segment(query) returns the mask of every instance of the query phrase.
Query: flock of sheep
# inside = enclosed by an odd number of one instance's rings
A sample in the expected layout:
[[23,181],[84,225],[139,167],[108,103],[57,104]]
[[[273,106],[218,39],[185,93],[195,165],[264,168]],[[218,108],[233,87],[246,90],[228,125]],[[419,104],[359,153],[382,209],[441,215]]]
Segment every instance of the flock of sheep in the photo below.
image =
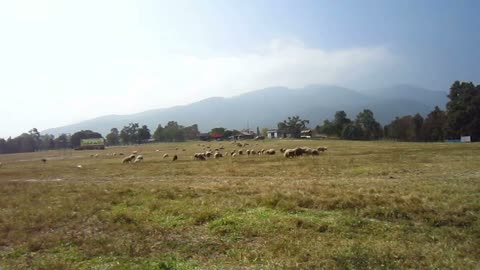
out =
[[[219,159],[228,156],[235,157],[244,155],[248,156],[261,155],[276,155],[277,151],[274,149],[263,149],[259,150],[251,149],[242,149],[250,145],[247,143],[239,143],[235,142],[234,145],[242,148],[236,149],[227,152],[221,144],[219,148],[213,149],[208,145],[199,144],[197,145],[203,147],[203,152],[193,154],[193,159],[196,160]],[[289,149],[280,148],[280,152],[284,155],[285,158],[292,158],[302,156],[319,156],[321,152],[325,152],[328,148],[323,146],[318,148],[300,147]],[[133,163],[138,163],[143,161],[144,159],[143,155],[139,155],[136,150],[122,159],[122,164]],[[107,154],[108,156],[124,156],[124,153],[118,153]],[[178,160],[178,155],[174,154],[171,159],[172,162]],[[98,158],[100,154],[91,154],[90,158]],[[170,157],[168,153],[164,153],[162,158],[166,159]],[[41,162],[46,163],[48,159],[42,158]],[[77,165],[78,168],[83,168],[83,165]],[[3,165],[0,161],[0,167]],[[182,151],[186,151],[186,149],[182,149]],[[156,150],[156,152],[160,152],[160,150]],[[177,146],[176,150],[179,150]]]
[[[201,160],[199,161],[210,159],[208,158],[219,159],[228,156],[235,157],[243,155],[251,156],[256,155],[274,155],[278,152],[274,149],[263,149],[259,150],[251,149],[235,149],[231,151],[225,151],[225,149],[221,144],[219,148],[213,149],[207,145],[199,144],[197,145],[203,147],[204,152],[193,153],[193,160]],[[317,148],[303,147],[298,147],[291,149],[287,149],[281,148],[280,151],[284,156],[286,158],[292,158],[300,156],[319,156],[321,152],[327,151],[327,147],[322,147]],[[122,159],[122,163],[137,163],[143,161],[143,155],[138,155],[135,150],[132,154]],[[245,147],[250,145],[247,143],[235,143],[237,142],[231,143],[239,147]],[[175,161],[179,158],[175,153],[171,160]],[[163,156],[164,159],[169,158],[169,154],[165,153]],[[186,151],[183,148],[182,151]],[[160,152],[157,149],[156,152]],[[115,153],[112,155],[116,155]]]

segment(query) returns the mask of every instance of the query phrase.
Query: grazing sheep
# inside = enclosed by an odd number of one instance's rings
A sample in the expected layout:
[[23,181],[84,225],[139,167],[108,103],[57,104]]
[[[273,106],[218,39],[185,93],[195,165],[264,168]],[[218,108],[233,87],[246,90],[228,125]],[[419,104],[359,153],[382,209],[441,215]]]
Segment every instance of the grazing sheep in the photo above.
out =
[[223,150],[225,148],[222,146],[221,145],[219,149]]
[[203,153],[195,153],[194,155],[194,159],[197,160],[206,160],[205,154]]
[[275,155],[276,151],[273,149],[269,149],[265,151],[265,154],[270,155]]
[[172,159],[172,161],[176,161],[178,158],[177,154],[176,156],[175,154]]
[[295,156],[301,156],[304,152],[304,150],[302,148],[298,147],[297,147],[293,149],[295,154]]
[[213,155],[212,154],[210,151],[206,151],[208,152],[205,152],[205,156],[209,158]]
[[176,147],[175,150],[178,150],[180,148]]
[[83,169],[83,166],[79,164],[79,165],[76,166],[76,167],[81,169],[82,167]]
[[228,152],[225,152],[224,155],[225,157],[228,156]]
[[95,158],[99,158],[97,157],[100,155],[96,154],[94,156]]
[[120,156],[121,156],[125,155],[122,153],[117,154]]
[[246,152],[247,155],[250,155],[251,151],[250,149],[247,149]]
[[250,150],[251,155],[255,155],[258,153],[256,151],[252,149],[251,152]]
[[132,155],[130,155],[126,157],[122,160],[122,163],[129,163],[133,161],[136,157],[133,153]]
[[132,154],[136,155],[137,153],[137,151],[132,151]]
[[236,150],[234,150],[230,153],[233,157],[233,154],[237,153],[236,152]]
[[182,149],[182,151],[186,151],[186,149]]
[[217,152],[214,154],[214,157],[215,159],[223,157],[223,155],[221,153]]
[[135,158],[134,163],[137,163],[143,161],[143,156],[141,155],[139,155]]
[[112,156],[116,156],[117,154],[115,151],[112,155]]
[[93,158],[95,156],[92,154],[90,154],[90,158]]
[[163,156],[164,159],[168,157],[169,156],[166,152]]
[[286,149],[282,148],[280,148],[280,152],[283,153],[284,153]]
[[319,154],[319,151],[317,149],[313,149],[311,153],[311,155],[316,156],[320,155]]
[[47,161],[47,159],[43,158],[40,160],[45,164]]
[[236,153],[234,153],[230,156],[235,157],[236,157]]
[[243,155],[243,150],[241,148],[238,152],[239,155]]
[[286,149],[284,153],[284,157],[288,158],[292,158],[296,156],[296,154],[295,149]]
[[160,150],[158,149],[156,149],[155,152],[160,152]]
[[323,152],[327,150],[327,147],[319,147],[316,149],[320,152]]

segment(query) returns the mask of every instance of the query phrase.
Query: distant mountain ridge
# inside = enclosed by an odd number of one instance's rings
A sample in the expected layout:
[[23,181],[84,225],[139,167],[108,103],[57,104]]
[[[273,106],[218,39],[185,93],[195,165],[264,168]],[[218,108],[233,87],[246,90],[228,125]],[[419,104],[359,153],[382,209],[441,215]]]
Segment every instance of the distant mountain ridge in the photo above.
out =
[[131,122],[136,122],[147,125],[153,132],[159,123],[163,125],[172,120],[186,126],[194,124],[198,124],[201,131],[208,131],[215,127],[222,127],[234,129],[250,128],[254,130],[258,127],[276,127],[277,123],[292,115],[298,115],[305,119],[309,119],[311,128],[322,123],[326,119],[331,119],[336,111],[343,110],[347,112],[349,118],[354,119],[357,113],[366,108],[371,109],[374,113],[377,120],[383,124],[388,123],[397,116],[419,113],[426,116],[435,106],[444,107],[447,101],[447,93],[442,91],[435,91],[408,85],[397,85],[391,87],[359,91],[336,86],[310,85],[300,89],[291,89],[284,87],[272,87],[249,92],[229,98],[213,97],[186,105],[162,109],[156,109],[134,114],[124,115],[107,115],[65,126],[45,130],[41,132],[56,135],[63,133],[72,133],[84,129],[97,131],[105,135],[114,127],[119,129]]

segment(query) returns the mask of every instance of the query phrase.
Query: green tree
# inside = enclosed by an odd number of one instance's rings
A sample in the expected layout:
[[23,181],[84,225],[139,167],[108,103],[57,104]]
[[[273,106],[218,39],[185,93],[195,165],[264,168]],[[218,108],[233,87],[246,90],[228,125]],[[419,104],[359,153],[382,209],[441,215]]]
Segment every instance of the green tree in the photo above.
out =
[[415,137],[415,141],[421,141],[423,140],[422,135],[422,129],[424,121],[424,118],[418,113],[414,115],[413,120],[414,131]]
[[71,138],[69,135],[65,134],[61,134],[56,138],[54,140],[55,149],[63,149],[70,148],[71,146],[70,141],[71,143]]
[[303,120],[298,116],[291,116],[293,117],[288,117],[288,119],[278,123],[278,129],[285,130],[291,134],[293,138],[300,138],[301,134],[301,131],[305,129],[307,124],[309,123],[309,120]]
[[331,136],[337,135],[337,130],[333,122],[332,122],[328,120],[324,120],[324,122],[322,126],[317,125],[316,130],[319,134],[325,134]]
[[347,119],[347,113],[346,115],[345,111],[337,111],[335,114],[333,123],[333,127],[337,136],[340,137],[345,126],[351,123],[351,121],[348,117]]
[[381,138],[383,134],[382,135],[383,131],[381,125],[375,120],[374,115],[372,111],[368,109],[364,109],[363,111],[358,114],[355,122],[358,125],[363,129],[364,139],[369,140],[373,140]]
[[40,141],[38,150],[45,150],[54,149],[55,147],[54,140],[54,136],[49,134],[44,134],[46,135],[40,135],[39,141]]
[[188,140],[193,140],[197,139],[200,134],[200,132],[197,124],[194,124],[194,125],[186,127],[183,129],[185,134],[185,139]]
[[443,141],[446,137],[447,120],[447,116],[445,112],[441,110],[437,105],[435,108],[425,119],[422,130],[422,136],[425,141]]
[[389,124],[390,125],[385,126],[385,137],[386,137],[402,141],[415,141],[415,131],[414,120],[412,116],[408,115],[400,118],[398,117]]
[[108,145],[116,145],[120,144],[120,133],[117,128],[112,128],[110,131],[110,133],[106,135],[106,140]]
[[164,130],[164,129],[161,124],[159,124],[154,132],[153,136],[154,140],[158,142],[162,142],[165,141]]
[[172,142],[176,142],[185,141],[185,133],[183,129],[183,126],[179,125],[176,121],[169,121],[165,127],[163,131],[166,141]]
[[34,151],[39,150],[41,143],[40,134],[37,128],[32,128],[29,132],[28,134],[31,136],[34,142]]
[[138,133],[137,138],[138,136],[138,143],[141,143],[147,141],[151,138],[151,135],[150,131],[146,125],[142,125],[142,126],[139,130],[138,128]]
[[139,140],[138,136],[139,124],[137,123],[129,123],[129,125],[128,126],[124,126],[120,132],[120,138],[123,144],[130,144],[137,143]]
[[480,85],[475,86],[472,82],[463,82],[455,81],[452,85],[448,97],[450,100],[447,104],[447,124],[449,137],[453,137],[457,138],[463,135],[470,135],[475,141],[480,139]]
[[344,128],[342,132],[341,137],[342,139],[351,140],[361,140],[365,138],[364,130],[359,124],[355,124],[351,123],[353,124],[347,124]]

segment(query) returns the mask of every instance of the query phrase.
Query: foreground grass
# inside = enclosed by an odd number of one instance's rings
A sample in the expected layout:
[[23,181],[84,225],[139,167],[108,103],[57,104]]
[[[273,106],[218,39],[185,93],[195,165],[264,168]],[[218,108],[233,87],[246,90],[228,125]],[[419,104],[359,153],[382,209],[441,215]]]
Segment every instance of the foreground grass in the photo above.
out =
[[[280,156],[243,156],[218,160],[192,161],[191,154],[203,150],[198,142],[136,146],[84,152],[60,151],[0,156],[3,165],[0,169],[0,268],[11,269],[283,269],[476,269],[480,263],[480,173],[480,144],[416,144],[383,142],[305,141],[276,141],[254,142],[246,148],[271,148],[327,145],[330,149],[320,157],[307,157],[288,160]],[[121,157],[106,156],[114,152],[127,152],[138,150],[146,158],[142,164],[120,164]],[[164,153],[180,155],[177,163],[161,157]],[[208,144],[215,148],[222,144],[229,150],[239,149],[227,142]],[[38,160],[44,157],[50,159],[45,165]],[[99,158],[89,158],[94,153],[99,153]]]

